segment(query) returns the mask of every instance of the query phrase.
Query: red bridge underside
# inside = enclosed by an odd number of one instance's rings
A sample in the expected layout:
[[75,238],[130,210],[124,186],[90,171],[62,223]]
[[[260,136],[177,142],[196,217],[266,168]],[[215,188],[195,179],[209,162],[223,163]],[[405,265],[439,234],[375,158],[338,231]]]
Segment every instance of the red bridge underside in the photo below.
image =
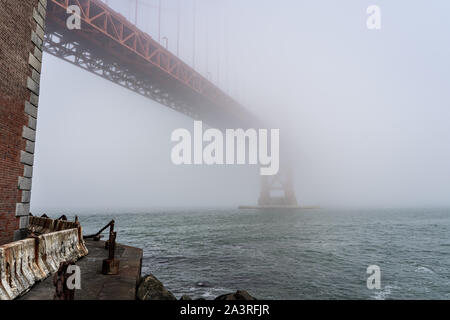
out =
[[[248,126],[255,125],[256,119],[238,103],[205,78],[163,47],[146,33],[141,31],[133,24],[99,0],[48,0],[46,40],[44,44],[44,50],[53,55],[95,74],[163,104],[195,119],[199,119],[216,126]],[[67,8],[72,5],[77,5],[81,10],[81,17],[82,23],[81,30],[69,30],[66,25],[68,17]]]

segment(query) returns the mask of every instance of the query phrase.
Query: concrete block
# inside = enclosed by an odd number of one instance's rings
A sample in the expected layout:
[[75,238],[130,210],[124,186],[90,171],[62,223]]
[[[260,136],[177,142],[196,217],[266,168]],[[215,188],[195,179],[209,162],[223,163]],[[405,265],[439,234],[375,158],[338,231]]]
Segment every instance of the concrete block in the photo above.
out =
[[18,187],[21,191],[22,190],[30,191],[32,186],[32,179],[30,178],[23,177],[19,177]]
[[37,119],[38,111],[37,107],[30,103],[31,102],[26,101],[25,104],[25,113]]
[[32,31],[31,40],[41,51],[43,47],[43,41],[39,37],[33,29]]
[[22,191],[22,203],[29,203],[31,199],[31,192],[29,191]]
[[43,28],[39,25],[37,25],[36,29],[36,33],[41,40],[44,40],[45,34],[45,32]]
[[28,203],[17,203],[16,206],[16,216],[18,217],[25,216],[29,216],[30,210],[30,204]]
[[33,80],[29,77],[28,76],[27,83],[27,88],[31,91],[37,95],[39,95],[39,93],[40,89],[38,84]]
[[32,166],[34,162],[34,155],[24,151],[21,151],[21,158],[20,160],[22,164],[28,165]]
[[[33,230],[33,217],[23,215],[20,219],[20,230],[15,231],[14,236],[15,242],[10,243],[0,247],[0,300],[12,300],[26,292],[37,282],[46,278],[58,269],[60,263],[69,260],[77,260],[81,257],[85,256],[88,252],[83,240],[79,238],[78,228],[74,228],[66,230],[42,234],[36,239],[25,239],[27,235],[27,225]],[[8,265],[12,267],[7,268]]]
[[26,238],[27,236],[27,231],[25,230],[18,230],[14,231],[14,241],[19,241]]
[[35,142],[34,142],[27,140],[26,143],[26,152],[33,154],[35,153]]
[[38,129],[37,128],[37,120],[31,116],[29,116],[29,118],[28,127],[34,130]]
[[30,99],[30,103],[37,107],[38,107],[39,100],[39,96],[33,93],[31,93]]
[[45,27],[44,22],[44,18],[40,15],[39,14],[37,10],[35,9],[37,8],[33,8],[33,17],[34,19],[40,27],[44,29]]
[[[29,65],[30,65],[37,71],[40,73],[41,71],[41,62],[31,53],[29,53],[29,61],[28,59]],[[38,81],[34,81],[37,82],[38,84]],[[39,78],[40,80],[40,75]]]
[[20,218],[19,225],[19,229],[26,229],[28,227],[29,223],[29,216],[21,216]]
[[41,62],[42,62],[42,57],[43,53],[42,52],[39,48],[35,46],[34,49],[34,53],[33,53],[36,58]]
[[41,2],[39,2],[37,8],[38,12],[45,21],[46,15],[46,6],[45,8]]
[[40,73],[33,69],[32,70],[32,80],[35,81],[40,87],[40,81],[41,77]]
[[24,165],[24,172],[23,176],[26,178],[32,178],[33,172],[33,167],[29,165]]
[[26,126],[23,126],[23,132],[22,137],[25,139],[35,142],[36,140],[36,131]]

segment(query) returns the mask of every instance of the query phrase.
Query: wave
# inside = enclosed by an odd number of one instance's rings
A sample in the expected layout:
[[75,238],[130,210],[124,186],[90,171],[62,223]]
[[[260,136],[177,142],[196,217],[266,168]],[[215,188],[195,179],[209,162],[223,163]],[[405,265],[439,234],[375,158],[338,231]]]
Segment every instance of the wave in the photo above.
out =
[[432,274],[436,273],[432,270],[426,267],[420,266],[416,268],[415,272],[422,273],[426,273]]
[[386,300],[391,294],[393,289],[399,289],[398,287],[394,286],[385,286],[383,289],[379,290],[374,293],[373,298],[376,300]]

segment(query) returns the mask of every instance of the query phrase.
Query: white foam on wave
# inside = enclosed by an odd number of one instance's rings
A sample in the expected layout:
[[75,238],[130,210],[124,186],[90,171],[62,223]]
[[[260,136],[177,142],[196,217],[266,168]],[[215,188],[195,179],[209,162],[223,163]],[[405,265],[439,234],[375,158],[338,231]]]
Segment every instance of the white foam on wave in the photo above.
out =
[[223,288],[208,288],[201,296],[202,298],[207,299],[213,299],[225,293],[230,292],[235,292],[235,291]]
[[432,274],[435,272],[430,269],[426,267],[420,266],[416,268],[415,272],[422,273],[428,273]]
[[379,290],[374,293],[373,298],[376,300],[386,300],[386,298],[390,295],[391,295],[393,289],[398,289],[398,287],[392,286],[385,286],[383,289]]

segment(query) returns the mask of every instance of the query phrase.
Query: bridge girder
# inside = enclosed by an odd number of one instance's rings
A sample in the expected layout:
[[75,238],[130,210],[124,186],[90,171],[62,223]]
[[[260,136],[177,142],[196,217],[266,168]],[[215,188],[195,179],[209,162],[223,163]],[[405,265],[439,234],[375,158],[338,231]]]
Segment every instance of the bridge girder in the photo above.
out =
[[[45,51],[124,87],[154,100],[194,118],[218,127],[249,127],[257,125],[258,119],[236,101],[161,45],[146,33],[141,30],[121,15],[99,0],[48,0],[46,40]],[[66,25],[67,8],[72,5],[80,6],[82,26],[80,30],[69,30]]]
[[[219,128],[242,128],[267,127],[254,115],[204,77],[166,49],[144,32],[99,0],[48,0],[47,25],[43,50],[52,55],[105,79],[157,102],[196,120],[201,120],[210,125]],[[261,195],[259,201],[261,206],[274,205],[297,205],[290,171],[282,168],[278,176],[262,178]],[[68,30],[66,26],[67,8],[72,5],[78,5],[81,9],[82,30]],[[280,188],[284,193],[284,197],[273,197],[270,192]]]

